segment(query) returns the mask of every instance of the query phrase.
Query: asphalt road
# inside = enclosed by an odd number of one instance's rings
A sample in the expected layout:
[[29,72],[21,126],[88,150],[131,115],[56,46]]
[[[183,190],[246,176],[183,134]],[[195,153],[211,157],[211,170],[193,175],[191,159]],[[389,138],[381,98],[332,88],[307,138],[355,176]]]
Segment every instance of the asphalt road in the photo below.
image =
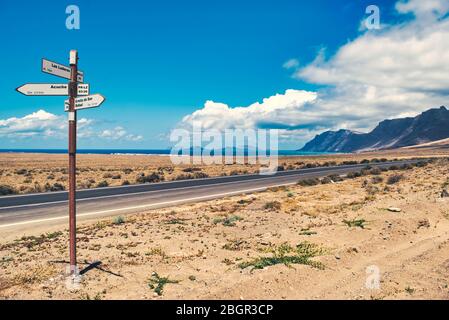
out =
[[[272,176],[260,175],[245,175],[200,179],[136,185],[81,190],[77,192],[77,219],[86,219],[138,212],[149,209],[173,206],[185,203],[197,202],[234,195],[262,191],[270,187],[294,184],[303,179],[326,176],[332,174],[344,174],[364,168],[366,164],[304,169],[289,171],[282,171]],[[68,220],[67,192],[52,192],[46,193],[0,197],[0,230],[14,227],[31,228],[36,224],[63,223]],[[369,164],[374,167],[386,167],[417,162],[417,160],[406,160],[402,161]]]

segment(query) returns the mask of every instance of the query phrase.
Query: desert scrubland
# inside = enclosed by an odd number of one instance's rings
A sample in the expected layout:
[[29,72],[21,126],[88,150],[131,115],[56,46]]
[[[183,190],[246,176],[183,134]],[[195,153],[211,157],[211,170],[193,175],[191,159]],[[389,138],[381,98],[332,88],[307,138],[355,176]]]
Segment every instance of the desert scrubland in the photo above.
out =
[[[401,150],[397,152],[324,157],[282,158],[279,163],[287,166],[296,162],[347,161],[386,157],[446,156],[417,166],[392,167],[387,171],[369,168],[340,177],[307,180],[293,186],[276,188],[261,192],[121,216],[80,224],[78,230],[78,254],[81,269],[96,260],[102,263],[83,274],[79,287],[68,289],[65,275],[68,253],[68,233],[64,225],[18,235],[13,239],[0,239],[0,297],[11,299],[311,299],[449,299],[449,163],[445,151],[421,151]],[[92,168],[88,171],[80,171],[80,181],[94,176],[96,181],[104,179],[104,173],[116,173],[128,167],[133,168],[133,177],[141,171],[152,172],[159,166],[168,166],[164,157],[133,156],[132,160],[124,156],[92,156],[79,156],[80,168]],[[2,184],[13,184],[14,170],[23,169],[34,170],[32,179],[44,182],[45,169],[64,168],[65,157],[37,155],[1,155]],[[379,274],[379,287],[365,286],[375,270]],[[201,171],[211,176],[220,174],[223,167],[211,168],[202,167]],[[176,168],[171,175],[185,173],[182,168]],[[225,170],[244,170],[235,168],[225,166]],[[164,172],[167,181],[172,177]]]
[[[258,173],[260,165],[238,164],[224,165],[220,164],[210,165],[185,164],[179,165],[173,165],[169,156],[139,155],[114,155],[80,154],[77,157],[77,188],[82,189],[133,184],[190,179],[204,178],[218,176]],[[59,191],[66,190],[68,186],[68,156],[63,154],[0,153],[0,196],[7,195]],[[397,150],[393,152],[387,151],[357,154],[342,154],[338,155],[290,157],[283,156],[279,158],[278,163],[282,170],[298,169],[311,166],[332,165],[356,162],[375,159],[390,160],[416,157],[441,156],[448,154],[447,150],[439,148],[421,149],[420,150],[408,149]]]

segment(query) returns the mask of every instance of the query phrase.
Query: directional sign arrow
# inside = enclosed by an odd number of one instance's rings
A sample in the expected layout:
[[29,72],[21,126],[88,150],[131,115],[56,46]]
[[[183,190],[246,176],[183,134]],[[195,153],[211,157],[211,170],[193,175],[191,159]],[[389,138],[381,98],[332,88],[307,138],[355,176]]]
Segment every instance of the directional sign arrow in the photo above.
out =
[[[98,107],[105,101],[105,97],[100,94],[95,94],[87,96],[81,97],[75,99],[75,110],[85,109],[90,108]],[[69,100],[65,100],[65,111],[69,111]]]
[[[42,72],[47,73],[64,78],[71,80],[70,79],[71,71],[70,67],[54,62],[44,59],[42,59]],[[77,81],[80,82],[84,82],[84,73],[80,71],[78,71],[77,77]]]
[[[69,84],[55,84],[33,83],[29,84],[25,84],[17,88],[16,87],[16,91],[28,96],[65,96],[69,94]],[[77,93],[79,95],[89,95],[89,84],[78,84],[78,88]]]

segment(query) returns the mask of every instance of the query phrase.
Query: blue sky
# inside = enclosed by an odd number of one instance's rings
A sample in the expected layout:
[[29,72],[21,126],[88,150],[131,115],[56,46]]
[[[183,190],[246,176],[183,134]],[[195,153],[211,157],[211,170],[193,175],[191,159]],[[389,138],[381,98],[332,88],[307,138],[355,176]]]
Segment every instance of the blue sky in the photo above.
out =
[[[367,5],[374,3],[380,7],[382,23],[397,24],[411,18],[409,14],[395,12],[394,1],[367,1],[363,0],[279,1],[136,1],[23,1],[2,0],[0,4],[0,28],[3,42],[0,58],[2,77],[0,84],[0,148],[64,148],[66,144],[65,132],[58,133],[59,126],[49,129],[43,125],[28,135],[16,135],[14,131],[15,118],[20,119],[41,110],[43,119],[63,120],[63,97],[26,97],[15,92],[15,87],[28,82],[42,82],[57,83],[65,80],[40,72],[40,61],[43,57],[62,63],[67,63],[69,49],[78,49],[80,58],[78,67],[85,72],[85,81],[91,85],[91,93],[102,93],[108,100],[99,108],[79,112],[79,118],[85,118],[85,131],[78,144],[78,148],[164,148],[170,145],[166,135],[187,116],[203,108],[207,100],[223,103],[230,107],[247,107],[268,97],[283,93],[289,89],[319,92],[319,97],[329,95],[327,89],[334,90],[337,83],[317,78],[301,69],[312,64],[322,48],[326,48],[326,59],[330,59],[343,47],[366,33],[360,27]],[[304,133],[293,131],[280,145],[284,148],[297,148],[315,133],[346,123],[344,118],[328,124],[300,124],[301,113],[297,122],[287,123],[290,127],[315,128]],[[69,30],[65,28],[66,8],[70,3],[80,7],[81,30]],[[298,62],[297,71],[282,66],[291,59]],[[369,128],[369,124],[355,124],[354,129]],[[283,128],[282,118],[272,120]],[[389,115],[384,112],[371,120]],[[314,106],[308,105],[305,110],[313,110]]]

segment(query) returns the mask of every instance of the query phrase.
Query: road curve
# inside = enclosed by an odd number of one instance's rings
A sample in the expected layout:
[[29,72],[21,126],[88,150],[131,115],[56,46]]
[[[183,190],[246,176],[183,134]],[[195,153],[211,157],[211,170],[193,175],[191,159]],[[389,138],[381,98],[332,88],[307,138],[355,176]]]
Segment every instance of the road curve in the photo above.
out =
[[[270,187],[294,184],[303,179],[326,176],[332,174],[344,174],[364,168],[367,164],[359,164],[330,167],[323,167],[279,172],[272,176],[262,175],[242,175],[190,180],[103,188],[81,190],[77,192],[77,219],[83,219],[100,217],[137,212],[148,209],[173,206],[185,203],[202,201],[240,194],[262,191]],[[30,228],[37,224],[44,224],[67,221],[68,212],[67,205],[68,192],[52,192],[46,193],[0,197],[0,230],[13,227]],[[392,165],[414,164],[419,160],[404,160],[395,162],[369,163],[373,167],[388,167]]]

